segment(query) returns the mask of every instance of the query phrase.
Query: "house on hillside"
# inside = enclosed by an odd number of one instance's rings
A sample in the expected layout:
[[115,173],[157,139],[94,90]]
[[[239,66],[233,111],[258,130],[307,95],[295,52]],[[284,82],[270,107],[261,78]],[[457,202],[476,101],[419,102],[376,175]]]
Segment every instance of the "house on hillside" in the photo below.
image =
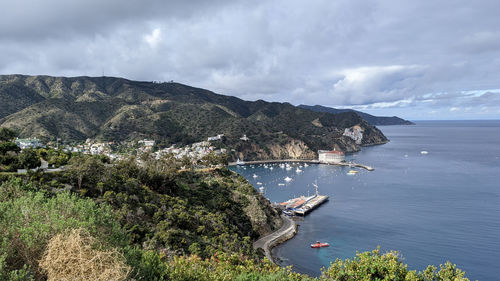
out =
[[219,134],[216,136],[212,137],[208,137],[207,140],[208,141],[214,141],[221,140],[224,135],[225,134]]
[[35,148],[42,147],[40,140],[35,137],[35,138],[22,139],[16,138],[15,142],[17,146],[18,146],[22,149],[31,148]]

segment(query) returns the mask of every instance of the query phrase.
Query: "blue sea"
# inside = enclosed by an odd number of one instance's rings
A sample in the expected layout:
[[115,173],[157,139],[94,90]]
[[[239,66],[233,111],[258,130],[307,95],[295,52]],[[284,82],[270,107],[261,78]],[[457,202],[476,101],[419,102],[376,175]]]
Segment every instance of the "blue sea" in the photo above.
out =
[[[257,188],[263,185],[265,196],[272,202],[279,202],[302,195],[314,194],[313,182],[317,182],[321,194],[330,195],[330,200],[298,222],[300,231],[294,238],[273,249],[273,255],[279,259],[282,266],[292,265],[295,271],[316,276],[320,275],[322,267],[328,267],[331,261],[355,257],[356,251],[370,251],[380,246],[382,251],[397,250],[410,269],[423,270],[430,264],[437,265],[450,261],[467,272],[466,276],[473,280],[500,280],[500,121],[422,121],[413,126],[383,126],[379,127],[390,140],[387,144],[364,148],[359,152],[345,158],[374,167],[372,172],[360,169],[357,175],[346,175],[350,168],[327,165],[313,165],[298,168],[304,172],[296,173],[297,164],[289,171],[274,165],[272,170],[263,166],[231,167],[237,172],[244,176]],[[309,244],[317,240],[331,243],[329,248],[311,249]],[[287,184],[283,179],[287,176],[294,179]]]

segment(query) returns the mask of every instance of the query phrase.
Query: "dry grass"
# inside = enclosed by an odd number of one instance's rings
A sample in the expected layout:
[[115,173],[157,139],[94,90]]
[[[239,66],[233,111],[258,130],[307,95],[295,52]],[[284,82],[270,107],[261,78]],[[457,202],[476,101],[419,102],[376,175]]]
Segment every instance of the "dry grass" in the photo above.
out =
[[47,249],[40,261],[40,267],[47,275],[49,281],[53,280],[64,281],[94,280],[111,281],[125,280],[130,271],[130,267],[124,263],[124,258],[116,249],[106,250],[100,250],[100,244],[85,229],[75,229],[68,233],[55,235],[49,242]]

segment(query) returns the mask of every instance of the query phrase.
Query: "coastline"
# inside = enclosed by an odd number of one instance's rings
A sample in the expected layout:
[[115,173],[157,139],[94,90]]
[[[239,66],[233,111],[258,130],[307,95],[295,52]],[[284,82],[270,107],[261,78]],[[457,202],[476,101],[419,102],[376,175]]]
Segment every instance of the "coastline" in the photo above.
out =
[[[245,161],[243,165],[256,165],[261,164],[282,163],[290,162],[305,163],[318,164],[333,165],[340,166],[357,167],[365,169],[369,171],[373,171],[375,169],[374,168],[370,166],[357,163],[339,162],[341,163],[328,163],[322,162],[318,160],[298,159],[286,159],[278,160],[280,159],[276,159],[272,160],[261,160],[249,161]],[[231,162],[227,164],[229,165],[227,166],[238,166],[237,162]]]
[[271,249],[277,245],[286,241],[294,237],[297,232],[298,226],[296,222],[290,218],[283,214],[281,214],[281,219],[282,217],[283,224],[281,228],[265,236],[260,238],[253,243],[253,248],[258,249],[260,248],[264,250],[265,255],[274,265],[275,263],[274,259],[271,253]]

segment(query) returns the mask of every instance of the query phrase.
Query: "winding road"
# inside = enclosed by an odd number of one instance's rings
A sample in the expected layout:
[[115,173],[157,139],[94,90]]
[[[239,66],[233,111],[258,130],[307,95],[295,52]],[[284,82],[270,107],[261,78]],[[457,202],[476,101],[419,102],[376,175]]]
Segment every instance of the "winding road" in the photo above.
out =
[[[261,238],[253,243],[253,248],[256,249],[261,248],[265,251],[265,256],[272,262],[274,263],[271,253],[271,249],[274,245],[290,238],[294,235],[296,231],[297,225],[294,220],[283,214],[281,216],[283,223],[282,227],[278,230],[268,235]],[[280,239],[284,237],[284,240]]]

